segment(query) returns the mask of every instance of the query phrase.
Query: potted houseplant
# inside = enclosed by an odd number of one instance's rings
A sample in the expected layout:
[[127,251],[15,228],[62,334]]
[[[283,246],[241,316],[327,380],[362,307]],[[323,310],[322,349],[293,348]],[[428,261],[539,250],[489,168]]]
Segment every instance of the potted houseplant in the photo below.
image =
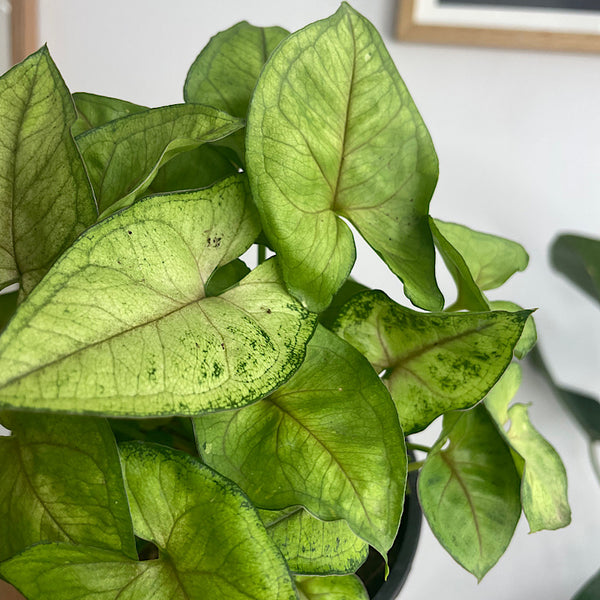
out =
[[[429,217],[429,203],[438,177],[437,157],[425,125],[374,27],[344,2],[336,13],[295,33],[241,23],[214,37],[192,65],[184,87],[185,104],[151,109],[94,94],[70,94],[45,47],[0,78],[1,288],[18,282],[18,290],[2,296],[3,330],[0,336],[0,421],[12,434],[0,440],[0,575],[30,599],[113,598],[287,599],[320,597],[366,599],[365,587],[355,575],[370,547],[385,559],[395,540],[404,506],[407,473],[419,471],[418,496],[424,513],[440,542],[459,563],[480,579],[505,551],[523,509],[533,531],[562,527],[569,522],[565,471],[557,454],[530,425],[525,405],[508,406],[521,378],[518,363],[536,341],[531,312],[508,302],[490,302],[484,294],[527,265],[526,251],[513,242]],[[348,278],[356,255],[349,221],[402,281],[415,311]],[[406,435],[423,430],[444,414],[440,438],[421,460],[408,461]],[[458,300],[446,310],[434,276],[434,242],[457,284]],[[258,264],[251,270],[241,258],[254,245]]]

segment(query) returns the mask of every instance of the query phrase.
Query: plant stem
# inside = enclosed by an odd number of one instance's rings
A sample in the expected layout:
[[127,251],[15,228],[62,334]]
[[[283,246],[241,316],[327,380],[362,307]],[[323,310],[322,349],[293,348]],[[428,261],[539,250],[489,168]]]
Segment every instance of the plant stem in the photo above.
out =
[[411,472],[419,469],[423,466],[425,461],[415,461],[408,464],[408,472]]
[[266,246],[262,244],[258,244],[257,247],[258,258],[257,260],[259,265],[265,262],[266,258]]
[[430,452],[432,448],[424,445],[407,442],[406,446],[408,450],[416,450],[428,453],[429,452]]

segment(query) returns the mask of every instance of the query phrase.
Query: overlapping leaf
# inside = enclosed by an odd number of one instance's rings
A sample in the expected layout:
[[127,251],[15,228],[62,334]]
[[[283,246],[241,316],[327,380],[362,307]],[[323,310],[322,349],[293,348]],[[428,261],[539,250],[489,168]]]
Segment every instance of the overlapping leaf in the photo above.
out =
[[431,219],[431,225],[437,245],[458,287],[458,296],[453,309],[486,310],[484,298],[480,291],[498,288],[517,271],[523,271],[527,266],[529,257],[521,245],[513,241],[490,234],[475,231],[462,225]]
[[220,140],[244,126],[241,120],[208,106],[196,105],[177,105],[147,110],[109,122],[97,128],[85,132],[76,137],[98,200],[99,209],[104,216],[131,204],[147,190],[160,167],[178,154],[192,150],[205,143]]
[[16,310],[18,297],[18,291],[14,291],[8,293],[0,294],[0,332],[2,331]]
[[67,600],[96,597],[106,600],[125,598],[132,600],[207,600],[251,600],[259,597],[277,600],[297,600],[294,586],[284,561],[272,543],[257,514],[238,488],[191,457],[160,446],[140,444],[129,444],[122,447],[122,457],[136,535],[153,542],[159,549],[159,559],[140,562],[128,559],[116,553],[94,548],[64,544],[48,544],[35,546],[0,565],[0,575],[18,587],[31,600]]
[[101,126],[113,120],[148,110],[149,108],[126,101],[110,97],[89,93],[78,92],[72,95],[77,110],[78,118],[72,128],[73,135],[76,136],[84,132]]
[[135,416],[185,414],[244,405],[263,396],[286,380],[299,367],[316,320],[283,290],[274,260],[260,266],[233,288],[218,297],[205,297],[205,283],[215,269],[243,253],[256,237],[259,226],[242,176],[237,176],[207,190],[153,197],[139,203],[92,228],[65,254],[7,327],[0,341],[0,405],[30,409]]
[[368,545],[353,533],[344,520],[324,521],[316,518],[301,507],[290,507],[279,511],[259,510],[259,514],[272,539],[283,555],[292,573],[319,575],[354,573],[366,559],[368,554]]
[[258,507],[274,509],[301,505],[320,518],[327,520],[345,519],[353,531],[385,555],[393,542],[401,516],[406,475],[406,455],[403,437],[392,402],[385,388],[366,360],[350,346],[322,327],[318,327],[309,345],[304,363],[291,380],[263,400],[239,410],[207,414],[195,420],[199,450],[206,463],[238,483]]
[[339,217],[347,218],[404,283],[405,292],[416,305],[433,310],[442,308],[443,300],[435,282],[433,245],[428,223],[428,206],[437,178],[438,162],[429,134],[376,29],[344,2],[337,13],[288,37],[276,48],[261,74],[251,102],[247,128],[247,166],[253,192],[267,236],[278,253],[288,288],[312,310],[324,310],[351,270],[356,255],[351,231]]
[[403,429],[407,433],[421,430],[437,417],[447,411],[470,407],[483,398],[499,378],[511,361],[515,345],[519,339],[530,311],[523,311],[512,313],[503,311],[479,313],[419,313],[398,305],[380,291],[369,291],[354,296],[342,311],[334,327],[337,333],[353,345],[368,358],[377,371],[387,370],[385,381],[395,402]]
[[[494,565],[507,548],[519,518],[521,510],[519,495],[519,477],[510,452],[484,407],[480,406],[463,413],[452,413],[444,418],[444,428],[440,441],[428,456],[420,474],[418,485],[419,497],[423,511],[433,532],[441,543],[457,562],[479,579]],[[449,443],[447,448],[441,449],[447,439]]]
[[137,557],[133,532],[115,440],[106,420],[83,417],[67,417],[36,414],[6,413],[1,422],[12,430],[11,437],[0,437],[0,540],[0,560],[5,560],[33,544],[45,541],[61,541],[113,550],[131,558]]
[[[537,342],[537,330],[534,319],[531,313],[524,326],[522,333],[517,343],[514,348],[514,354],[517,358],[522,359],[532,350]],[[489,301],[489,309],[495,311],[499,310],[511,312],[518,312],[524,310],[520,306],[513,302],[501,300]]]
[[295,580],[299,594],[299,600],[317,600],[326,598],[328,600],[369,600],[369,597],[362,583],[359,578],[353,575],[347,575],[343,576],[315,577],[296,577]]
[[97,213],[92,191],[76,146],[71,135],[70,128],[76,117],[70,94],[45,47],[2,76],[0,82],[0,288],[20,280],[20,297],[24,297],[33,289],[56,259],[82,231],[96,220]]
[[498,425],[498,429],[512,449],[519,455],[517,465],[522,474],[521,493],[521,502],[532,532],[548,529],[556,529],[567,526],[572,518],[567,496],[567,476],[565,468],[559,456],[552,446],[535,430],[529,419],[527,405],[518,403],[508,407],[521,382],[521,370],[518,364],[513,363],[490,392],[485,401],[486,407]]

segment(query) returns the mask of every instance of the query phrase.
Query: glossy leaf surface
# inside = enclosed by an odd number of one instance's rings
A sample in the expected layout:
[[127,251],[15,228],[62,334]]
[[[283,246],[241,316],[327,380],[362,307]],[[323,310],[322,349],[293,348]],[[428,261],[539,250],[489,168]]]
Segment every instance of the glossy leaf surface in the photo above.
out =
[[[419,477],[418,488],[422,509],[435,536],[457,562],[479,579],[494,565],[507,548],[519,518],[521,510],[519,495],[519,477],[510,452],[484,407],[480,406],[463,413],[452,413],[445,419],[442,437],[435,450],[428,455]],[[448,448],[442,449],[445,439],[449,440]]]
[[283,290],[275,260],[262,264],[234,288],[217,297],[205,297],[205,283],[215,269],[242,254],[257,236],[259,226],[242,176],[237,176],[205,191],[151,197],[91,228],[57,263],[53,270],[7,327],[0,341],[0,359],[4,367],[0,377],[0,404],[18,408],[134,416],[193,414],[208,410],[239,406],[262,397],[287,379],[301,363],[316,320]]
[[349,274],[356,256],[352,233],[340,217],[348,219],[404,283],[406,295],[416,304],[427,309],[440,309],[444,303],[434,278],[434,250],[428,223],[428,205],[437,180],[438,162],[429,134],[378,33],[368,21],[344,3],[333,17],[314,23],[287,38],[276,48],[259,78],[249,111],[246,142],[248,174],[267,236],[279,255],[287,286],[310,310],[323,311]]
[[142,106],[126,101],[115,98],[89,93],[77,92],[72,95],[77,110],[78,118],[76,122],[72,127],[72,134],[76,136],[84,132],[101,126],[113,120],[148,110],[147,107]]
[[353,531],[385,555],[395,536],[401,515],[406,474],[406,456],[403,437],[392,402],[385,388],[366,360],[350,346],[322,327],[318,327],[308,347],[305,361],[292,379],[263,400],[239,410],[208,414],[194,420],[199,451],[206,463],[236,482],[258,507],[276,509],[297,505],[305,506],[310,512],[325,520],[345,519]]
[[344,576],[314,577],[299,576],[295,578],[300,600],[369,600],[369,597],[360,579],[354,575],[346,575]]
[[459,292],[455,308],[468,308],[481,311],[480,307],[472,308],[468,305],[476,296],[468,277],[469,274],[478,290],[488,290],[498,288],[517,271],[523,271],[527,266],[529,259],[528,255],[521,245],[510,240],[490,234],[476,231],[462,225],[445,222],[435,219],[435,225],[446,242],[441,245],[446,247],[451,246],[462,258],[468,270],[468,274],[464,272],[464,268],[448,253],[441,252],[443,257],[456,281]]
[[562,235],[555,240],[551,249],[551,258],[554,267],[595,300],[600,303],[600,240],[576,235]]
[[422,429],[446,411],[467,408],[481,400],[498,379],[511,361],[514,347],[520,337],[529,312],[443,313],[422,313],[413,311],[397,304],[380,291],[371,291],[354,296],[342,311],[334,327],[335,331],[365,355],[378,372],[387,370],[385,381],[396,405],[403,429],[408,434]]
[[510,446],[524,462],[516,465],[522,471],[521,494],[521,502],[532,532],[548,529],[557,529],[570,524],[571,514],[567,494],[567,476],[564,465],[556,451],[537,431],[530,422],[527,405],[518,403],[508,407],[521,382],[521,367],[513,362],[485,400],[485,405],[498,426],[499,430]]
[[70,95],[45,46],[2,76],[0,82],[0,289],[11,283],[19,281],[21,299],[30,293],[56,259],[80,232],[96,220],[97,212],[90,184],[76,146],[69,129],[77,117]]
[[109,122],[97,128],[85,132],[76,138],[83,157],[98,200],[99,210],[104,216],[130,205],[146,191],[162,165],[178,154],[191,150],[205,143],[219,140],[243,127],[243,122],[212,107],[196,105],[177,105],[147,110]]
[[366,559],[368,554],[368,545],[353,533],[344,520],[324,521],[316,518],[301,507],[292,507],[278,511],[259,510],[259,514],[272,539],[283,555],[292,573],[320,575],[354,573]]
[[0,437],[0,562],[18,553],[30,545],[45,541],[57,541],[88,545],[117,551],[131,558],[137,558],[132,527],[117,448],[108,423],[102,419],[54,416],[39,414],[7,413],[2,417],[2,424],[12,430],[11,437]]
[[121,447],[136,535],[154,541],[161,553],[158,559],[138,562],[99,549],[61,544],[35,546],[0,566],[0,574],[21,589],[30,600],[72,600],[76,598],[101,598],[105,600],[146,600],[150,598],[158,600],[251,600],[262,597],[277,600],[296,600],[296,593],[285,563],[271,542],[258,516],[241,492],[233,484],[190,457],[163,447],[143,444],[129,444]]

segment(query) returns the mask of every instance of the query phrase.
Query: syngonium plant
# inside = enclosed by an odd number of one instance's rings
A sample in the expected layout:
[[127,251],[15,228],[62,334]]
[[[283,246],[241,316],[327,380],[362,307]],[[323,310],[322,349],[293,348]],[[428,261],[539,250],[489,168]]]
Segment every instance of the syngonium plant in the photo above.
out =
[[[459,563],[480,579],[504,553],[523,509],[533,531],[562,527],[570,521],[564,469],[556,451],[531,427],[525,404],[510,404],[521,377],[518,362],[536,342],[531,312],[484,296],[528,263],[527,253],[517,243],[429,217],[429,205],[438,175],[438,160],[428,132],[376,29],[345,3],[335,14],[292,34],[278,27],[258,28],[243,22],[213,37],[191,66],[184,88],[185,103],[155,109],[87,93],[70,94],[45,47],[0,78],[0,288],[18,283],[18,290],[1,296],[3,330],[0,336],[0,421],[12,434],[0,439],[0,575],[31,600],[186,598],[212,599],[368,598],[355,572],[371,546],[385,558],[399,529],[408,470],[420,469],[419,499],[434,534]],[[417,312],[348,278],[356,257],[349,221],[401,281]],[[405,435],[423,430],[443,414],[442,433],[423,461],[408,463]],[[435,245],[457,283],[458,300],[446,310],[434,274]],[[244,260],[255,244],[258,265],[250,271]]]

